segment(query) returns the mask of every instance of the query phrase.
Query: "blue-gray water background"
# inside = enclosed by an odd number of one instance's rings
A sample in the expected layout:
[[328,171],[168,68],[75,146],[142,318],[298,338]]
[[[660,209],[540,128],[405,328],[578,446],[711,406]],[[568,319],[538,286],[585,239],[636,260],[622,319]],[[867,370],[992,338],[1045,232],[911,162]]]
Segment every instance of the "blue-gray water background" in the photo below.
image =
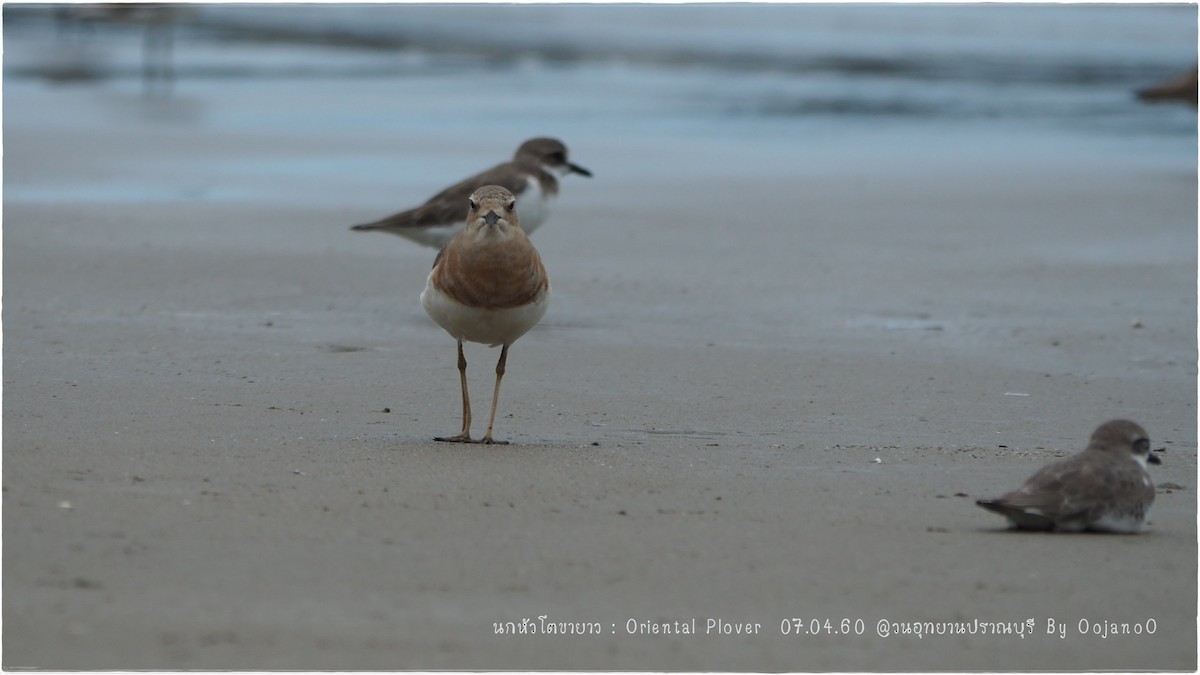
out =
[[[331,5],[195,5],[178,8],[173,30],[174,96],[202,96],[206,88],[251,82],[358,81],[364,87],[395,88],[395,107],[335,110],[328,99],[271,118],[274,125],[443,131],[526,128],[535,116],[548,133],[666,137],[693,134],[783,138],[911,128],[914,133],[948,131],[987,136],[1016,128],[1039,134],[1139,141],[1142,151],[1193,152],[1196,129],[1195,111],[1187,105],[1145,105],[1132,92],[1189,68],[1196,62],[1196,6],[1184,5]],[[5,88],[36,82],[88,81],[138,88],[141,76],[142,26],[61,21],[52,6],[5,6]]]

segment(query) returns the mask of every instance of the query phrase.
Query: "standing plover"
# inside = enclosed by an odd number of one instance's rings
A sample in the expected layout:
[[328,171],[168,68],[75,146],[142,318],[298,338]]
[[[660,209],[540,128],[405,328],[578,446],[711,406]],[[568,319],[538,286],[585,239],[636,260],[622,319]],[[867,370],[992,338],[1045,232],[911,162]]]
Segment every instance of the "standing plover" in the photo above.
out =
[[1141,426],[1126,420],[1113,420],[1100,425],[1093,433],[1085,450],[1061,461],[1047,465],[1028,479],[1022,487],[993,500],[978,500],[977,505],[1006,517],[1015,529],[1079,532],[1085,530],[1121,533],[1136,533],[1143,526],[1155,499],[1155,489],[1146,467],[1147,462],[1157,464],[1161,460],[1150,452],[1150,442],[1146,432]]
[[488,185],[497,185],[505,188],[517,197],[517,212],[526,233],[533,233],[545,220],[551,203],[558,193],[558,176],[574,173],[590,177],[590,171],[569,161],[566,145],[554,138],[535,138],[525,141],[517,150],[513,159],[464,180],[439,192],[419,207],[390,216],[374,222],[353,226],[354,231],[380,231],[398,235],[428,246],[441,247],[463,228],[463,208],[468,198],[475,190]]
[[[493,428],[501,382],[510,345],[537,323],[546,311],[550,293],[550,283],[540,257],[520,225],[514,194],[503,187],[491,185],[480,188],[471,193],[465,227],[439,251],[420,301],[428,314],[457,341],[463,412],[461,432],[455,436],[435,439],[440,441],[493,443]],[[471,419],[463,341],[482,343],[492,347],[501,346],[487,432],[477,442],[470,437]]]

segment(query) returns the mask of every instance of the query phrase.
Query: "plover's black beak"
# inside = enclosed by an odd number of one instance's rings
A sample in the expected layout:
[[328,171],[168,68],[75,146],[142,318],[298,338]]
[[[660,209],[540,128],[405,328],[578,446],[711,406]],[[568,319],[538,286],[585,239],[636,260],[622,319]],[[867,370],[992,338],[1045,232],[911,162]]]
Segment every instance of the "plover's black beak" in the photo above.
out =
[[494,210],[488,212],[484,217],[486,224],[490,226],[494,226],[500,219],[500,217]]
[[592,177],[592,173],[585,168],[568,162],[567,165],[569,172],[578,174],[582,175],[586,177]]
[[1147,461],[1152,464],[1161,464],[1162,462],[1161,458],[1156,454],[1152,452],[1147,456]]

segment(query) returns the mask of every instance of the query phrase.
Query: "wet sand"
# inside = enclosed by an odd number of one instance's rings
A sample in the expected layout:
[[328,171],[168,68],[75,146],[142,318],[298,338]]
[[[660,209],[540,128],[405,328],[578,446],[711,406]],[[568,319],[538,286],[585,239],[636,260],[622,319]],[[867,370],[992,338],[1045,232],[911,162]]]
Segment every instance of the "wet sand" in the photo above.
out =
[[[552,277],[554,297],[545,322],[512,347],[495,434],[512,445],[473,448],[430,441],[459,427],[454,342],[423,315],[417,300],[434,253],[395,237],[350,233],[345,227],[422,199],[476,160],[506,156],[520,139],[402,129],[385,137],[348,128],[331,137],[288,126],[248,135],[221,124],[265,94],[247,86],[223,97],[150,103],[97,88],[6,87],[4,247],[4,664],[5,668],[924,670],[1196,669],[1196,172],[1099,151],[1026,164],[1002,139],[984,148],[842,157],[828,140],[801,158],[759,141],[731,157],[729,139],[663,140],[579,134],[564,139],[595,180],[569,179],[552,219],[534,237]],[[1145,425],[1165,462],[1151,471],[1162,488],[1148,532],[1137,537],[1014,534],[972,502],[1013,487],[1043,463],[1082,448],[1094,425],[1120,415]],[[476,409],[486,410],[496,350],[467,348]],[[571,622],[598,635],[496,634],[496,626]],[[345,168],[388,160],[433,167],[416,179]],[[758,634],[720,634],[746,623]]]

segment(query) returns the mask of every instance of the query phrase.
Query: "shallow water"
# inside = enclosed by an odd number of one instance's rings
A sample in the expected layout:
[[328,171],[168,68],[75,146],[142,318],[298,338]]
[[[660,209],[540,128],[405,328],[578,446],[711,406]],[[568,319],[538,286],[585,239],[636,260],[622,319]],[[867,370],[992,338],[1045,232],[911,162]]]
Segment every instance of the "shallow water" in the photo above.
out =
[[[1092,157],[1172,172],[1193,170],[1196,163],[1196,112],[1189,105],[1141,103],[1132,92],[1189,67],[1196,53],[1195,6],[614,5],[604,6],[522,5],[195,5],[173,18],[172,83],[143,82],[143,62],[160,57],[144,50],[145,26],[118,22],[62,22],[50,6],[5,6],[5,132],[9,141],[24,128],[52,127],[87,134],[127,132],[150,144],[214,132],[247,142],[157,167],[132,166],[133,177],[80,183],[31,175],[6,165],[5,202],[113,203],[181,199],[226,200],[264,199],[294,203],[379,203],[348,218],[357,221],[422,198],[491,156],[498,161],[525,137],[556,134],[576,151],[576,159],[610,185],[618,165],[626,181],[668,188],[718,174],[741,176],[855,174],[882,166],[899,173],[958,163],[1070,165]],[[253,153],[256,140],[287,137],[297,150],[284,158]],[[454,148],[437,139],[462,139]],[[73,162],[114,161],[76,157]]]
[[[504,120],[507,115],[572,115],[656,132],[718,121],[726,130],[789,129],[891,125],[975,125],[981,132],[1004,124],[1089,135],[1195,137],[1195,115],[1185,106],[1140,104],[1131,92],[1190,67],[1196,55],[1196,7],[1185,5],[976,5],[972,6],[894,5],[530,5],[200,5],[177,16],[175,58],[181,91],[192,81],[353,78],[397,83],[399,95],[415,84],[420,95],[403,100],[411,124],[436,124],[450,99],[462,103],[457,114],[467,114],[472,91],[462,88],[461,76],[500,82],[502,93],[481,89],[491,99],[486,120]],[[52,50],[58,60],[80,44],[96,77],[139,77],[140,27],[104,23],[87,28],[52,26],[50,9],[9,4],[5,9],[5,38],[19,38],[5,54],[8,80],[45,76],[46,60],[33,51]],[[388,125],[393,116],[359,113],[340,123]]]

